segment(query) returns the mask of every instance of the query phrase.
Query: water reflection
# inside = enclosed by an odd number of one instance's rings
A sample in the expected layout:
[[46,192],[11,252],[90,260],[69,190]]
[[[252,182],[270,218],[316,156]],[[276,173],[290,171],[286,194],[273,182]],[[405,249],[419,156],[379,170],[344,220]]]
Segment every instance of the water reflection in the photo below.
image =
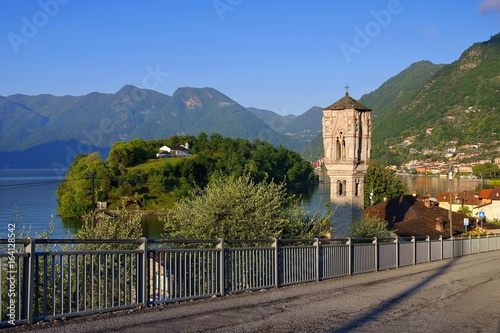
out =
[[[432,196],[448,191],[450,191],[451,183],[447,177],[438,177],[434,176],[430,177],[422,176],[398,175],[397,177],[407,186],[410,194],[414,190],[420,195],[424,195],[428,192]],[[494,188],[489,183],[478,179],[461,178],[457,179],[453,179],[453,190],[458,192],[461,191],[480,191],[483,189],[487,189]]]

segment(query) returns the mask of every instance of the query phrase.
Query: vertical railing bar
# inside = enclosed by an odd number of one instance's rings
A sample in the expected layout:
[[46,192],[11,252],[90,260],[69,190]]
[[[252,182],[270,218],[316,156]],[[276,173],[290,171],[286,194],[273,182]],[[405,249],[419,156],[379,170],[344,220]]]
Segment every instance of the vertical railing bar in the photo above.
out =
[[191,297],[193,288],[192,284],[193,280],[193,258],[192,260],[193,254],[191,251],[186,253],[187,260],[186,261],[186,272],[188,273],[186,277],[186,295],[187,297]]
[[56,279],[55,274],[56,266],[55,261],[56,263],[55,256],[56,255],[52,255],[52,292],[51,290],[52,298],[52,315],[55,315],[56,303],[56,297],[55,293],[56,287]]
[[104,307],[105,309],[108,305],[108,260],[110,256],[111,255],[105,255],[104,258],[105,259],[104,262],[104,285],[105,289],[104,294]]
[[[78,312],[80,311],[80,297],[79,292],[80,284],[79,286],[80,281],[79,276],[79,254],[76,254],[75,257],[75,298],[74,296],[75,304],[75,311]],[[83,283],[85,286],[85,279],[83,279]]]
[[206,284],[208,280],[207,279],[206,273],[208,272],[206,254],[208,254],[204,251],[203,253],[202,251],[202,267],[203,271],[202,274],[203,279],[202,288],[203,294],[207,294],[209,293],[206,287],[208,286]]
[[34,316],[37,317],[39,316],[39,274],[38,276],[39,268],[39,261],[40,257],[36,256],[35,261],[34,280],[35,284],[34,289],[35,296],[34,297],[34,308],[35,312]]
[[123,300],[123,304],[126,305],[128,304],[127,299],[127,277],[127,271],[128,273],[127,266],[127,262],[130,255],[131,254],[124,254],[124,266],[123,275],[124,279],[123,284],[123,289],[124,295]]
[[218,262],[219,268],[218,266],[219,274],[219,282],[220,289],[219,287],[219,292],[221,296],[224,296],[225,292],[225,257],[224,259],[225,254],[224,247],[224,243],[222,238],[219,238],[218,241],[217,247],[219,250],[219,264]]
[[[138,253],[136,253],[134,257],[135,257],[135,292],[135,303],[138,304],[140,303],[139,294],[140,296],[140,286],[139,282],[140,280],[140,276],[142,271],[140,268],[140,254]],[[149,277],[149,271],[147,276]]]
[[97,309],[100,309],[101,307],[101,291],[102,293],[101,284],[101,254],[98,254],[97,258],[98,262],[98,268],[97,266],[98,271],[97,282]]
[[43,316],[45,316],[47,315],[48,291],[48,257],[46,254],[44,257],[44,275],[43,273],[44,279],[44,291],[43,301]]
[[111,254],[111,262],[110,260],[111,268],[111,286],[110,284],[111,289],[111,293],[110,306],[113,307],[114,307],[115,303],[115,299],[114,294],[115,290],[114,286],[115,270],[115,259],[114,254]]
[[68,255],[68,299],[68,313],[72,313],[72,285],[73,287],[72,280],[72,271],[71,273],[72,265],[72,260],[71,260],[73,256]]
[[83,311],[86,311],[87,309],[87,253],[86,253],[84,254],[83,255],[83,263],[82,261],[83,269]]
[[163,298],[166,299],[167,297],[167,283],[168,279],[166,265],[167,267],[167,252],[163,252],[163,266],[161,267],[163,270]]
[[94,273],[95,269],[94,268],[95,262],[94,257],[95,259],[95,255],[93,254],[91,254],[91,259],[90,257],[91,262],[90,264],[91,268],[90,287],[91,290],[90,295],[90,309],[95,309],[94,304]]
[[180,297],[181,278],[180,278],[179,274],[180,266],[180,253],[175,252],[174,255],[174,270],[175,274],[174,285],[174,293],[176,298]]
[[202,274],[203,270],[202,266],[202,262],[201,258],[202,258],[204,252],[199,252],[198,250],[197,254],[198,266],[198,273],[197,277],[198,283],[198,291],[197,295],[203,295],[202,288],[203,279],[202,278]]
[[426,236],[427,246],[427,262],[431,262],[431,241],[430,236]]
[[156,288],[157,290],[157,281],[158,279],[156,271],[158,266],[157,265],[157,257],[162,255],[154,249],[152,253],[151,251],[152,258],[148,258],[148,262],[149,261],[151,266],[152,266],[150,270],[152,275],[152,278],[150,278],[152,285],[152,297],[155,302],[157,299],[156,295],[157,293]]
[[[28,289],[31,283],[28,272],[29,259],[18,257],[17,260],[16,277],[17,281],[23,281],[23,296],[25,300],[28,295],[25,291]],[[21,297],[22,293],[17,291],[16,295],[17,313],[17,320],[21,320],[23,316],[23,305],[28,316],[31,311],[31,309],[25,306],[24,302],[21,301]],[[25,273],[23,277],[21,277],[21,273],[22,269]],[[21,270],[21,260],[23,263],[23,267]]]
[[176,271],[173,271],[173,267],[175,270],[175,254],[173,259],[173,255],[170,251],[169,253],[169,273],[168,271],[169,277],[169,295],[170,299],[175,298],[175,287],[176,275]]
[[397,268],[401,267],[399,265],[400,260],[399,255],[399,237],[397,236],[396,235],[395,240],[396,247],[395,250],[396,268]]
[[183,277],[184,277],[183,281],[183,285],[182,290],[181,297],[187,297],[187,287],[188,283],[187,278],[187,264],[186,266],[187,260],[187,254],[188,253],[184,252],[182,254],[183,260],[182,258],[183,270]]
[[64,293],[63,295],[64,287],[63,279],[64,263],[63,256],[61,253],[60,258],[60,297],[59,295],[60,301],[60,312],[61,314],[64,313],[64,308],[63,310],[64,304]]
[[[28,237],[29,243],[25,245],[23,251],[28,254],[27,259],[23,260],[24,264],[23,289],[25,296],[23,304],[23,310],[18,312],[20,315],[22,311],[22,315],[27,319],[28,324],[33,324],[33,314],[32,310],[34,290],[33,289],[33,280],[37,274],[34,270],[34,262],[36,259],[36,246],[35,239]],[[21,259],[19,257],[18,262],[18,269],[19,265]],[[21,281],[18,277],[17,281]],[[19,294],[18,297],[19,300]]]
[[133,273],[136,269],[137,265],[135,260],[136,255],[131,253],[130,256],[130,267],[129,282],[130,280],[129,287],[129,294],[130,304],[134,304],[138,303],[134,300],[133,294],[134,286],[134,275],[136,276],[138,275]]
[[121,304],[121,281],[121,258],[122,256],[119,252],[118,256],[117,267],[117,302],[118,308]]

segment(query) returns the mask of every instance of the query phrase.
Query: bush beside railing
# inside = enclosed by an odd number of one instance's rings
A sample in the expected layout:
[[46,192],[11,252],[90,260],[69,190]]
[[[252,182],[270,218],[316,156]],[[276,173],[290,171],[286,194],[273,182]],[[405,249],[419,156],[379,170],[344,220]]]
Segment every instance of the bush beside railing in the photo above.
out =
[[[4,327],[14,324],[28,324],[39,321],[179,301],[282,286],[396,268],[450,258],[455,257],[500,249],[500,237],[496,235],[485,237],[435,240],[410,238],[372,239],[306,239],[284,240],[273,239],[255,240],[156,240],[143,238],[135,240],[75,240],[21,239],[15,240],[16,251],[12,257],[5,251],[0,254],[1,275],[0,288],[0,325]],[[81,249],[91,243],[93,248],[106,247],[105,251]],[[0,240],[0,244],[6,245],[8,240]],[[13,311],[16,318],[11,317]]]

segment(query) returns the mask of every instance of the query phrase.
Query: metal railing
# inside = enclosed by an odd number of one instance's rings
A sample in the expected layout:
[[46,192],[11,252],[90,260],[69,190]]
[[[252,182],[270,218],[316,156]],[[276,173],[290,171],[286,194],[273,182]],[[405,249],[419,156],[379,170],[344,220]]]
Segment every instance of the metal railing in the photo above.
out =
[[410,238],[370,239],[303,239],[283,240],[273,239],[251,240],[158,240],[142,238],[133,240],[64,240],[34,239],[0,240],[0,246],[6,249],[9,243],[15,243],[15,250],[0,252],[1,279],[0,284],[0,326],[5,327],[14,324],[29,324],[39,321],[186,300],[328,279],[408,266],[500,249],[500,236],[493,236],[435,240]]

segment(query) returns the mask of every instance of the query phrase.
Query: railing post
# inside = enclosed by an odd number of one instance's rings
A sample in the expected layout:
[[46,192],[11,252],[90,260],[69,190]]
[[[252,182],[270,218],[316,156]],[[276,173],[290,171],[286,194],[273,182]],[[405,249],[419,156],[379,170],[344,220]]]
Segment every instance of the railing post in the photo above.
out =
[[273,241],[272,246],[274,249],[274,273],[273,271],[274,277],[275,287],[278,288],[279,286],[279,278],[278,274],[279,270],[278,263],[279,265],[278,259],[279,261],[278,246],[278,240],[277,238],[273,238]]
[[481,253],[481,238],[480,234],[477,235],[478,243],[478,254]]
[[463,235],[462,234],[460,239],[461,241],[461,256],[463,256]]
[[352,252],[353,250],[352,245],[352,241],[350,237],[346,238],[348,239],[346,243],[349,247],[348,248],[348,254],[349,272],[349,276],[352,276],[353,272],[352,257]]
[[396,246],[395,252],[396,268],[399,268],[399,237],[396,236],[395,238],[395,242]]
[[432,262],[431,261],[431,243],[430,236],[426,236],[426,239],[428,247],[428,263]]
[[147,291],[148,285],[149,272],[148,251],[148,246],[146,237],[141,237],[140,240],[141,242],[138,249],[142,252],[141,257],[141,261],[139,267],[139,289],[138,293],[139,299],[138,297],[139,302],[144,306],[148,306],[148,289]]
[[472,255],[472,238],[470,234],[468,235],[469,243],[469,255]]
[[454,257],[454,238],[452,234],[451,236],[451,259],[455,258]]
[[22,309],[21,318],[26,318],[29,324],[33,324],[33,315],[34,283],[35,272],[34,271],[34,265],[36,258],[35,240],[28,236],[28,244],[25,244],[24,249],[24,253],[28,253],[28,257],[24,257],[23,268],[24,271],[23,276],[23,294]]
[[416,245],[415,236],[412,236],[411,239],[411,241],[413,245],[412,247],[413,251],[413,265],[416,265]]
[[439,239],[441,246],[441,259],[442,261],[444,256],[443,251],[444,253],[443,246],[443,238],[441,234],[439,237]]
[[375,267],[375,271],[378,271],[378,241],[377,237],[373,237],[373,240],[372,242],[374,245],[375,262],[374,260]]
[[224,297],[225,291],[225,258],[224,241],[222,238],[218,238],[218,243],[216,248],[220,250],[219,257],[219,265],[220,265],[219,269],[219,273],[220,295]]
[[315,278],[317,282],[320,280],[320,257],[319,244],[319,240],[318,238],[314,238],[314,244],[316,257],[315,266]]

